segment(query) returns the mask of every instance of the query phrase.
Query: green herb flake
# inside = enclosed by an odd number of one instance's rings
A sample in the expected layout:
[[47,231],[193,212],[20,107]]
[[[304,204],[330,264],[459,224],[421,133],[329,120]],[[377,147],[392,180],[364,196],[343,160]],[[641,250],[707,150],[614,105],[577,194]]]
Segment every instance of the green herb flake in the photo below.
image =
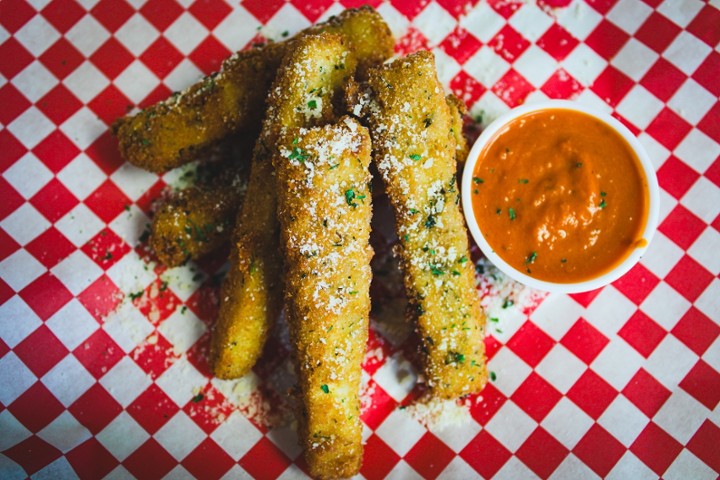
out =
[[310,100],[307,104],[307,105],[310,110],[314,110],[317,109],[317,101],[315,100]]
[[499,318],[495,317],[489,317],[488,319],[490,322],[497,323],[499,322]]
[[503,303],[502,308],[504,309],[508,308],[513,305],[514,305],[514,301],[512,299],[508,298],[506,298]]
[[607,205],[605,199],[602,199],[598,206],[600,207],[598,208],[604,209]]
[[340,165],[338,164],[333,164],[335,165],[331,165],[329,168],[329,170],[332,170],[338,167]]
[[495,381],[497,378],[497,377],[495,373],[496,372],[490,371],[489,374],[491,381]]
[[432,275],[437,276],[443,275],[445,272],[440,268],[434,265],[431,265],[430,268]]
[[461,264],[467,263],[468,259],[466,256],[463,256],[457,261]]
[[534,251],[526,258],[525,262],[526,264],[530,264],[534,263],[537,257],[537,255],[535,251]]
[[566,263],[567,261],[567,259],[566,258],[562,258],[561,261],[561,263]]
[[291,152],[291,153],[287,159],[292,160],[296,159],[300,162],[303,163],[309,156],[306,151],[298,147],[294,147]]
[[529,183],[529,179],[525,178],[520,178],[522,179],[518,179],[518,183],[523,184],[527,184]]
[[321,384],[321,389],[324,393],[328,394],[329,392],[329,388],[327,384],[323,384],[322,386]]
[[484,180],[482,178],[478,177],[473,177],[473,179],[472,179],[475,184],[480,184],[484,183]]
[[515,208],[509,207],[508,210],[509,218],[512,222],[513,221],[516,219],[516,213],[514,209]]
[[141,290],[141,291],[130,293],[128,296],[133,300],[140,298],[144,293],[145,292]]
[[352,188],[347,190],[346,190],[344,194],[346,201],[347,204],[354,208],[357,207],[358,204],[353,201],[357,196],[353,189]]
[[204,399],[204,395],[201,393],[199,393],[192,398],[192,402],[197,403],[198,403]]
[[422,158],[421,155],[417,154],[410,154],[409,157],[411,159],[414,161],[418,161]]

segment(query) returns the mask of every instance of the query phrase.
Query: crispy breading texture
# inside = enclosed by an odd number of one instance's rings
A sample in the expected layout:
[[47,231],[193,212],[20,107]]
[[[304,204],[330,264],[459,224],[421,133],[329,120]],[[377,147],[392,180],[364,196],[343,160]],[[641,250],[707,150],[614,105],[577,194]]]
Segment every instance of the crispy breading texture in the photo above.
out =
[[236,223],[234,247],[230,257],[230,269],[223,285],[219,315],[212,337],[212,362],[215,375],[220,378],[236,378],[245,374],[254,364],[260,354],[269,329],[282,307],[281,268],[278,248],[279,236],[276,213],[277,197],[272,158],[277,152],[277,140],[284,129],[323,125],[336,118],[333,100],[341,91],[346,79],[354,74],[357,65],[356,58],[340,35],[323,33],[316,35],[305,35],[296,40],[284,59],[268,97],[268,109],[261,133],[254,150],[249,183],[246,198]]
[[301,397],[300,438],[311,475],[320,479],[347,478],[359,472],[363,453],[359,394],[364,356],[368,334],[372,249],[369,243],[371,214],[370,138],[367,129],[356,120],[346,117],[336,124],[312,129],[291,129],[281,138],[279,154],[273,160],[277,172],[278,214],[281,226],[281,242],[286,268],[286,304],[291,337],[295,350]]
[[456,143],[455,157],[458,164],[463,165],[467,158],[469,151],[469,146],[466,138],[463,133],[463,119],[467,112],[467,108],[463,101],[461,100],[453,94],[446,95],[446,101],[450,110],[451,126],[451,130],[455,139]]
[[424,360],[424,374],[434,395],[443,398],[453,398],[480,391],[487,379],[483,339],[485,321],[475,284],[473,263],[469,260],[468,240],[460,207],[456,176],[455,150],[456,145],[449,108],[437,77],[433,55],[429,52],[419,52],[370,71],[365,97],[361,97],[361,110],[365,110],[373,142],[373,160],[383,178],[389,198],[396,215],[396,229],[401,242],[398,246],[411,313],[416,318]]
[[[212,144],[240,130],[260,128],[268,89],[285,54],[295,39],[280,43],[272,43],[260,48],[234,54],[223,63],[221,71],[206,77],[186,90],[135,114],[117,120],[113,127],[123,158],[135,165],[154,172],[162,172],[192,161],[198,153]],[[370,7],[349,10],[307,30],[311,33],[329,32],[343,35],[357,53],[364,67],[381,63],[393,54],[394,40],[382,17]]]

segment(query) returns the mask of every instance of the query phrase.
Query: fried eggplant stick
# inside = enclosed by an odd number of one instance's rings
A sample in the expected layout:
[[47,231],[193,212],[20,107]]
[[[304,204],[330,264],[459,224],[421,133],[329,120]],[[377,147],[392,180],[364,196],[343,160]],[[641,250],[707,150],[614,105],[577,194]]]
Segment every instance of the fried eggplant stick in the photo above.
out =
[[[245,129],[258,130],[263,117],[268,89],[285,54],[295,40],[269,44],[264,47],[234,54],[223,63],[221,71],[206,77],[182,92],[175,94],[168,99],[145,109],[134,115],[119,119],[113,126],[123,158],[135,165],[154,172],[163,172],[191,161],[205,148],[229,135]],[[394,41],[387,25],[379,14],[368,6],[359,9],[347,10],[325,22],[308,29],[308,33],[330,32],[344,35],[364,65],[382,62],[392,54]]]
[[361,96],[361,108],[369,125],[373,144],[373,159],[384,181],[389,198],[396,215],[396,229],[400,241],[398,248],[411,315],[416,318],[424,361],[424,374],[434,396],[444,398],[453,398],[480,391],[487,379],[483,339],[485,320],[475,286],[474,269],[469,256],[467,234],[459,204],[459,195],[456,180],[456,141],[452,129],[450,110],[437,77],[433,55],[429,52],[419,52],[369,71],[366,94]]
[[455,153],[456,161],[459,165],[463,165],[467,158],[469,151],[468,143],[463,133],[463,118],[467,113],[467,108],[463,101],[454,95],[450,94],[446,96],[446,101],[450,110],[451,120],[451,130],[456,142],[456,149]]
[[367,342],[370,304],[369,289],[371,278],[370,261],[373,253],[369,243],[371,213],[370,138],[366,128],[356,120],[346,117],[336,124],[312,129],[290,129],[280,142],[280,154],[274,158],[278,184],[278,216],[281,227],[281,245],[285,260],[286,289],[285,296],[291,339],[295,349],[301,397],[300,438],[312,478],[324,479],[349,477],[358,473],[363,455],[359,394],[362,370],[361,366]]
[[216,377],[227,379],[242,376],[252,367],[260,354],[268,332],[282,307],[281,262],[279,258],[276,185],[271,159],[277,152],[277,141],[283,130],[289,128],[306,128],[325,124],[336,119],[333,99],[342,92],[344,82],[356,71],[357,61],[341,35],[323,33],[316,35],[304,35],[296,40],[283,61],[268,97],[268,109],[261,133],[255,147],[245,202],[240,210],[234,233],[234,247],[230,257],[230,269],[222,287],[219,317],[212,336],[212,362]]

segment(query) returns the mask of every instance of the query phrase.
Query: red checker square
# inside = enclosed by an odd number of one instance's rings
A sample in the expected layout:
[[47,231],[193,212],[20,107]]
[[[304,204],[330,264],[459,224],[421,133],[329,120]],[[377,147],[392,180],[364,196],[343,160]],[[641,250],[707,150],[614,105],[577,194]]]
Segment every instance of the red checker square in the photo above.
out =
[[720,401],[720,374],[704,361],[700,359],[680,383],[679,386],[708,408],[713,411]]
[[601,426],[595,422],[588,431],[573,449],[573,453],[596,473],[604,479],[624,454],[626,450],[624,446]]
[[486,356],[488,360],[491,360],[497,352],[503,345],[494,337],[490,335],[487,335],[484,340]]
[[596,79],[590,88],[595,93],[613,107],[615,108],[632,87],[634,83],[631,79],[615,68],[609,65]]
[[660,186],[667,192],[677,199],[681,199],[699,177],[701,175],[684,162],[677,159],[674,155],[670,155],[657,172],[658,181]]
[[4,0],[0,17],[0,24],[11,33],[14,33],[25,25],[36,13],[35,8],[34,8],[24,0]]
[[627,398],[640,410],[651,419],[667,400],[672,393],[651,375],[641,368],[628,383],[622,391],[623,395]]
[[717,6],[705,5],[685,29],[690,32],[714,48],[720,41],[720,29],[717,28],[720,23],[720,10],[717,9]]
[[[214,376],[210,363],[210,344],[211,330],[209,330],[198,339],[190,348],[186,353],[188,361],[202,374],[209,377]],[[262,360],[257,363],[255,367],[256,373],[260,369],[269,365],[265,360],[268,356],[261,356]],[[266,352],[271,339],[266,342],[265,350]],[[212,327],[212,322],[205,322],[208,326]],[[264,369],[259,375],[263,377]],[[268,368],[268,373],[274,369]]]
[[405,34],[395,42],[395,53],[399,55],[407,55],[417,51],[429,48],[429,40],[418,30],[411,26],[410,26]]
[[[364,453],[362,465],[360,472],[366,479],[380,479],[385,478],[398,462],[401,458],[383,441],[377,435],[373,434],[367,440],[364,446]],[[241,459],[241,465],[243,466]]]
[[641,264],[638,264],[627,273],[613,284],[617,288],[628,298],[637,305],[641,304],[646,297],[650,294],[660,281],[654,274]]
[[523,103],[528,95],[536,89],[524,78],[524,77],[511,68],[502,78],[498,80],[491,90],[510,107],[514,107]]
[[164,477],[177,465],[177,461],[153,438],[150,438],[126,459],[123,464],[136,478],[159,479]]
[[466,30],[458,25],[442,42],[440,46],[445,52],[456,60],[459,64],[463,64],[483,45],[480,41]]
[[0,73],[9,80],[21,71],[34,60],[34,56],[27,51],[13,36],[5,41],[0,46],[0,56],[3,60],[0,64]]
[[0,111],[0,123],[7,125],[27,110],[31,105],[31,104],[20,91],[16,89],[12,83],[6,83],[4,86],[0,87],[0,104],[4,106]]
[[244,7],[263,24],[266,24],[285,3],[285,0],[248,0],[243,3]]
[[179,411],[179,407],[167,396],[163,390],[153,383],[130,404],[127,408],[127,412],[151,435],[155,434],[163,425]]
[[588,369],[583,374],[570,389],[567,394],[567,397],[594,419],[597,419],[614,399],[618,393],[613,387],[592,370]]
[[98,329],[88,338],[76,348],[73,352],[75,356],[96,379],[100,378],[116,364],[124,356],[124,352],[106,332],[102,329]]
[[6,233],[4,229],[0,228],[0,262],[6,258],[16,252],[21,246],[11,237]]
[[464,71],[460,71],[459,74],[454,77],[450,83],[449,86],[453,93],[467,105],[473,105],[477,100],[486,90],[484,86]]
[[233,459],[214,441],[210,438],[207,438],[199,445],[182,461],[182,465],[196,478],[211,479],[220,479],[234,464]]
[[570,99],[576,96],[583,91],[584,87],[573,77],[563,69],[559,69],[542,85],[541,90],[549,97],[555,99]]
[[82,103],[61,83],[60,83],[39,100],[36,104],[39,109],[51,120],[58,126],[74,114],[82,107]]
[[712,51],[692,75],[692,78],[717,97],[720,96],[720,83],[718,79],[720,76],[720,52]]
[[670,150],[674,150],[677,145],[682,141],[693,127],[681,117],[667,107],[664,107],[646,129],[646,132]]
[[291,0],[291,2],[310,22],[315,23],[324,12],[333,4],[333,0],[315,0],[311,1],[303,0]]
[[698,128],[711,137],[716,141],[720,143],[720,102],[716,102],[713,106],[698,124]]
[[512,63],[521,56],[524,51],[530,46],[530,42],[527,40],[508,24],[507,24],[488,42],[488,46],[492,48],[496,53],[510,63]]
[[[13,289],[0,277],[0,305],[1,305],[8,301],[15,293]],[[2,357],[6,352],[2,350],[10,351],[1,338],[0,340],[0,357]]]
[[145,294],[132,301],[142,313],[156,326],[163,322],[166,318],[170,316],[182,302],[171,291],[167,289],[167,284],[158,278],[146,288]]
[[[4,356],[11,350],[9,346],[0,338],[0,358]],[[4,283],[0,280],[0,304],[1,306],[4,302],[2,293]],[[5,408],[3,404],[2,409],[0,409],[0,412]]]
[[164,100],[168,97],[173,93],[168,87],[161,83],[155,87],[152,92],[142,100],[139,104],[139,108],[146,108],[160,101]]
[[29,388],[12,403],[7,408],[18,421],[25,427],[33,433],[40,431],[64,411],[64,407],[46,387],[42,383],[38,381]]
[[168,28],[183,12],[185,10],[174,0],[150,0],[141,7],[140,13],[161,32]]
[[17,140],[7,129],[3,129],[0,133],[0,150],[4,153],[0,158],[0,173],[2,173],[13,164],[27,152],[27,150],[24,145]]
[[33,435],[32,436],[10,448],[3,451],[3,454],[21,466],[25,471],[28,477],[51,463],[62,455],[60,451],[37,436]]
[[368,382],[367,390],[369,402],[362,404],[361,419],[367,426],[373,430],[377,429],[384,421],[395,409],[398,405],[396,401],[391,397],[371,378]]
[[650,356],[657,346],[668,333],[641,310],[637,310],[619,331],[618,334],[623,339],[642,355],[646,358]]
[[596,358],[610,341],[599,331],[583,318],[579,318],[563,337],[560,342],[586,364],[590,364]]
[[159,333],[150,334],[153,339],[154,343],[149,343],[147,339],[129,354],[141,369],[142,368],[154,381],[156,379],[172,365],[179,357],[173,350],[172,344]]
[[44,17],[61,33],[67,33],[85,14],[85,10],[74,0],[52,0],[41,12]]
[[599,294],[603,289],[598,289],[587,292],[569,295],[571,298],[584,307],[587,308],[592,302]]
[[606,15],[612,7],[616,4],[618,0],[588,0],[588,4],[601,14]]
[[687,79],[686,75],[671,63],[661,56],[645,74],[641,79],[639,83],[662,101],[667,102]]
[[649,47],[658,53],[662,53],[672,42],[682,29],[657,11],[653,11],[636,33],[635,37]]
[[111,32],[114,32],[127,22],[134,12],[133,7],[124,0],[101,0],[91,10],[92,15],[106,28]]
[[108,125],[110,125],[118,118],[124,116],[131,107],[132,103],[115,85],[111,84],[93,99],[88,106],[96,115]]
[[78,300],[97,321],[102,323],[105,316],[112,312],[121,301],[123,297],[122,293],[112,281],[110,278],[103,274],[82,292],[77,296]]
[[[285,454],[266,437],[263,437],[240,459],[239,464],[244,469],[254,478],[277,478],[291,463]],[[365,447],[367,452],[368,446],[370,446],[370,440],[369,440]]]
[[90,61],[110,79],[114,79],[132,63],[134,56],[117,40],[113,37],[111,37],[90,56]]
[[161,79],[165,78],[180,62],[184,57],[168,40],[163,37],[159,37],[140,57],[147,67],[151,70]]
[[716,472],[720,472],[720,451],[717,447],[720,443],[720,428],[709,420],[705,420],[703,423],[687,444],[687,448]]
[[84,58],[82,54],[70,43],[63,37],[62,37],[49,48],[39,57],[39,61],[61,81],[71,73],[83,62]]
[[506,396],[502,394],[499,390],[490,383],[488,383],[470,406],[470,413],[477,422],[483,426],[485,426],[507,400]]
[[131,249],[116,233],[106,227],[82,247],[82,251],[95,261],[100,267],[106,270],[113,265],[128,253]]
[[183,411],[201,428],[208,434],[212,433],[235,409],[231,403],[216,389],[209,382],[205,388],[183,407]]
[[24,199],[4,178],[0,176],[0,196],[3,200],[0,204],[0,220],[4,219],[7,216],[15,211],[18,207],[24,203]]
[[481,430],[476,436],[460,453],[460,457],[485,478],[491,478],[502,468],[512,455],[510,451],[485,430]]
[[228,57],[232,52],[220,43],[215,37],[209,36],[199,44],[195,50],[188,56],[198,67],[206,75],[219,70],[224,59]]
[[65,215],[79,203],[77,199],[57,178],[53,178],[37,193],[30,199],[30,203],[51,222],[55,222]]
[[[476,6],[479,0],[472,0],[461,2],[454,0],[436,0],[436,3],[440,5],[454,17],[457,19],[466,14],[469,8]],[[362,2],[358,3],[362,5]]]
[[548,478],[557,468],[567,456],[569,452],[563,445],[545,430],[539,426],[526,440],[518,450],[515,455],[541,478]]
[[65,136],[60,130],[56,129],[46,137],[33,149],[33,153],[42,161],[45,166],[55,173],[57,173],[61,170],[77,156],[80,152],[76,145]]
[[565,29],[557,23],[554,23],[537,41],[537,45],[550,55],[557,61],[561,61],[567,57],[575,48],[580,43],[577,39]]
[[654,423],[650,422],[630,447],[630,451],[633,453],[658,475],[662,476],[667,469],[681,452],[683,447],[680,443]]
[[706,223],[681,204],[678,204],[666,217],[664,221],[659,225],[658,229],[679,246],[686,250],[692,245],[701,233],[706,229]]
[[601,56],[607,60],[611,59],[623,46],[629,40],[629,35],[621,29],[606,19],[603,19],[585,41],[588,46],[594,50]]
[[132,203],[128,197],[110,180],[108,179],[99,187],[85,200],[85,204],[102,220],[106,223],[109,223],[125,210],[125,206]]
[[526,321],[523,325],[513,336],[506,345],[515,353],[533,368],[537,366],[540,362],[554,346],[555,341],[530,321]]
[[40,318],[44,321],[49,318],[74,297],[63,284],[53,275],[49,272],[46,272],[22,290],[19,294]]
[[554,408],[558,401],[562,398],[562,394],[558,391],[543,378],[533,371],[527,378],[510,397],[520,408],[537,422],[541,422],[550,411]]
[[714,278],[712,274],[696,261],[689,256],[685,255],[667,275],[665,281],[684,296],[684,297],[693,303],[707,287]]
[[119,464],[113,455],[109,452],[93,437],[92,437],[66,454],[66,458],[80,478],[103,478],[113,470]]
[[121,166],[124,162],[119,152],[118,142],[115,136],[109,130],[99,136],[91,146],[87,148],[85,152],[95,163],[102,170],[109,175],[113,173],[117,168]]
[[[369,5],[376,9],[382,4],[382,0],[372,0],[368,1],[358,0],[341,0],[340,4],[346,8],[358,8],[364,5]],[[478,0],[471,0],[473,3]],[[444,2],[438,1],[441,5]]]
[[[204,0],[200,2],[194,2],[191,6],[189,10],[197,20],[198,20],[210,30],[214,29],[219,23],[229,15],[232,10],[228,4],[222,0]],[[314,2],[304,2],[307,4],[317,3],[317,0]]]
[[516,11],[524,5],[524,2],[521,0],[488,0],[488,4],[498,13],[507,19],[511,17]]
[[85,426],[92,434],[97,435],[101,431],[123,411],[122,407],[108,392],[101,384],[95,383],[67,409],[83,426]]
[[425,478],[436,478],[454,458],[455,454],[449,447],[430,432],[427,432],[412,448],[404,457],[407,462],[419,473]]
[[67,349],[48,327],[43,324],[39,327],[14,348],[14,352],[39,379],[52,368],[69,353]]
[[705,352],[720,334],[720,327],[706,316],[698,309],[692,306],[674,327],[671,333],[691,349],[699,356],[704,354]]
[[204,284],[193,293],[186,303],[188,307],[195,315],[206,323],[212,322],[216,317],[219,309],[216,290],[207,284]]
[[413,19],[431,2],[428,0],[391,0],[390,3],[401,13],[409,20]]

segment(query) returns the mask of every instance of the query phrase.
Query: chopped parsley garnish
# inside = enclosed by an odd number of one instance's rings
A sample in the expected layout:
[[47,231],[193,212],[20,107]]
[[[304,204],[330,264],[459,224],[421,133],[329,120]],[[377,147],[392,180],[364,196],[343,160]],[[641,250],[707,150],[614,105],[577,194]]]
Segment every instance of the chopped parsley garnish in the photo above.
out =
[[419,161],[421,159],[421,155],[417,154],[412,154],[408,157],[414,161]]
[[562,258],[561,261],[561,263],[566,263],[567,261],[567,259],[566,258]]
[[598,208],[604,209],[607,205],[605,199],[602,199],[598,206],[600,207]]
[[338,164],[333,164],[335,165],[331,165],[329,168],[329,170],[332,170],[338,167],[340,165]]
[[496,208],[496,214],[500,214],[502,210],[500,209],[502,208]]
[[199,393],[192,398],[192,402],[197,403],[198,403],[204,399],[204,395],[201,393]]
[[143,295],[144,291],[140,291],[132,293],[129,294],[129,297],[133,300],[140,298]]
[[489,374],[491,381],[495,381],[497,378],[497,377],[495,373],[496,372],[490,371]]
[[292,140],[292,144],[295,145],[297,145],[299,141],[299,139],[300,138],[296,137]]
[[353,201],[356,197],[356,192],[355,194],[354,189],[348,189],[350,190],[346,190],[344,196],[345,194],[346,203],[352,207],[357,207],[357,203]]
[[292,160],[296,159],[302,163],[309,157],[308,153],[302,149],[298,147],[294,147],[291,152],[291,153],[288,158],[288,159]]
[[484,180],[481,178],[477,177],[473,177],[473,179],[472,179],[475,184],[480,184],[484,183]]
[[409,242],[409,234],[405,234],[403,238],[405,239],[403,240],[407,242],[408,240]]
[[509,207],[508,210],[509,217],[511,221],[515,220],[516,218],[516,213],[514,209],[515,208]]
[[525,263],[527,264],[531,264],[535,262],[537,255],[535,251],[534,251],[526,258]]
[[431,228],[435,226],[436,224],[436,220],[434,216],[433,215],[429,215],[426,220],[424,226],[427,228]]
[[327,384],[323,384],[322,386],[321,384],[321,389],[324,393],[328,394],[329,392],[329,388]]
[[508,298],[506,298],[502,306],[503,309],[505,309],[513,305],[514,305],[514,301],[512,299]]
[[440,268],[434,265],[431,265],[430,267],[431,273],[435,276],[439,276],[444,274],[445,272]]
[[427,128],[432,124],[432,119],[428,117],[424,119],[424,127]]
[[465,256],[463,256],[457,261],[461,264],[463,264],[467,262],[468,260],[469,259]]
[[312,100],[308,101],[307,105],[310,110],[315,110],[317,107],[317,101],[315,100]]
[[497,323],[499,322],[499,319],[496,317],[489,317],[488,319],[490,322]]
[[529,179],[525,178],[520,178],[522,179],[518,179],[518,183],[523,184],[527,184],[529,183]]

